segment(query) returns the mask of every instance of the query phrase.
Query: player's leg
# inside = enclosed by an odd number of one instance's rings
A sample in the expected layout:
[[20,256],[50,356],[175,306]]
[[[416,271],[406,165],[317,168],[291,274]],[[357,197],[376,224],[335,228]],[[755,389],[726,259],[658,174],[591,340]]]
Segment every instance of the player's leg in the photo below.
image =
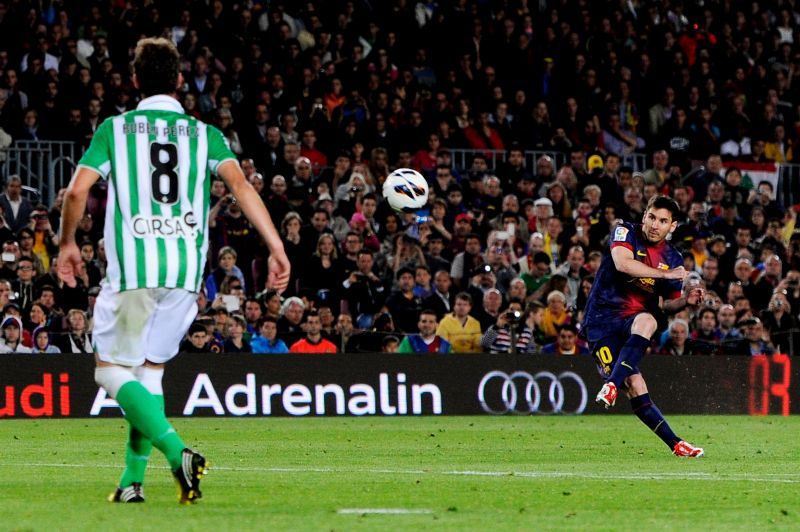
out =
[[651,400],[645,381],[641,374],[637,373],[628,377],[624,382],[632,409],[639,419],[655,433],[670,449],[676,456],[691,457],[698,457],[703,456],[704,452],[702,448],[695,447],[683,440],[675,434],[661,412]]
[[[145,472],[152,448],[152,442],[135,428],[131,426],[129,432],[129,437],[126,449],[126,467],[122,475],[119,485],[121,489],[137,484],[141,486],[144,482]],[[145,362],[143,366],[134,369],[134,374],[139,382],[156,398],[163,412],[164,402],[162,384],[162,379],[164,371],[163,365]]]
[[620,351],[612,371],[605,384],[597,396],[596,400],[608,408],[614,405],[619,390],[627,378],[638,371],[637,366],[650,344],[650,339],[657,329],[657,320],[649,313],[644,312],[635,316],[630,327],[630,335]]
[[105,389],[109,396],[117,400],[131,426],[152,442],[155,447],[162,451],[173,468],[181,467],[182,453],[185,446],[164,415],[161,402],[137,379],[133,369],[144,364],[146,331],[152,326],[156,304],[149,290],[144,289],[121,292],[115,292],[104,286],[96,301],[94,317],[95,322],[93,341],[95,345],[97,362],[95,373],[95,381]]
[[[147,355],[148,365],[158,364],[163,365],[177,355],[180,343],[197,313],[197,294],[181,289],[163,289],[153,289],[153,296],[156,302],[152,317],[146,328],[143,344]],[[179,488],[179,502],[184,503],[192,503],[203,496],[199,488],[201,478],[206,474],[208,469],[205,458],[198,453],[184,447],[181,452],[181,461],[177,466],[171,463],[173,475]]]

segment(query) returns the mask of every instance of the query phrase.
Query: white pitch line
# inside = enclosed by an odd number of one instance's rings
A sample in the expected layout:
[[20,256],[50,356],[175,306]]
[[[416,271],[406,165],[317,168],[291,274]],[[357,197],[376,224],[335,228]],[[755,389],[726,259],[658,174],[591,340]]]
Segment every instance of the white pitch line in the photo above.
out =
[[393,508],[346,508],[337,510],[337,513],[345,515],[350,514],[362,515],[367,514],[399,515],[408,514],[429,514],[434,513],[429,509],[415,509]]
[[[537,479],[563,479],[639,481],[656,480],[662,481],[675,480],[687,480],[721,482],[732,481],[742,481],[791,484],[800,483],[800,474],[772,474],[768,473],[757,476],[742,474],[721,475],[710,473],[689,471],[685,472],[635,473],[596,473],[561,471],[492,471],[458,470],[398,469],[357,468],[301,467],[253,467],[211,466],[211,471],[312,474],[316,473],[333,474],[352,473],[356,474],[401,475],[459,476],[472,477],[511,477]],[[123,464],[95,464],[20,462],[0,463],[0,467],[31,468],[94,468],[121,469]],[[149,466],[153,469],[169,469],[165,466]]]

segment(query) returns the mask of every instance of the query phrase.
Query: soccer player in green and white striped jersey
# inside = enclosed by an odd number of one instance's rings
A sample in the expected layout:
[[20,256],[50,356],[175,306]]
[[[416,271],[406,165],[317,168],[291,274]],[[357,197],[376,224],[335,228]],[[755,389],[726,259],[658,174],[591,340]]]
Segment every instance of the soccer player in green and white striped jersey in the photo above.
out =
[[270,250],[268,286],[281,291],[288,285],[290,266],[278,234],[262,201],[245,178],[219,130],[185,114],[175,95],[183,80],[179,70],[179,54],[170,40],[145,38],[137,44],[134,62],[134,82],[145,97],[135,110],[108,119],[100,125],[70,184],[64,199],[58,267],[60,277],[71,287],[76,283],[74,275],[82,260],[74,238],[77,225],[84,212],[89,189],[100,178],[108,180],[108,196],[104,235],[108,260],[107,273],[95,306],[93,339],[96,355],[95,379],[122,408],[130,425],[125,468],[118,489],[108,499],[117,502],[143,502],[144,471],[153,445],[165,454],[178,484],[180,503],[192,503],[200,498],[199,482],[207,468],[204,457],[188,449],[163,414],[162,366],[177,353],[179,344],[197,312],[196,299],[200,288],[208,244],[209,173],[220,175]]

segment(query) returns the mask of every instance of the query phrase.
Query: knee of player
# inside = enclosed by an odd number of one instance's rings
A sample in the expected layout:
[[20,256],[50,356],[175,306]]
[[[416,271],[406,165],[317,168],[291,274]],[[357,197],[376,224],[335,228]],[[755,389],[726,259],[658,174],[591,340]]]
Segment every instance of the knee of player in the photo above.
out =
[[634,374],[625,379],[624,383],[628,394],[630,398],[636,397],[647,393],[647,389],[646,384],[641,374]]
[[657,321],[650,313],[643,313],[638,315],[634,321],[632,328],[632,332],[650,339],[655,332],[658,326]]

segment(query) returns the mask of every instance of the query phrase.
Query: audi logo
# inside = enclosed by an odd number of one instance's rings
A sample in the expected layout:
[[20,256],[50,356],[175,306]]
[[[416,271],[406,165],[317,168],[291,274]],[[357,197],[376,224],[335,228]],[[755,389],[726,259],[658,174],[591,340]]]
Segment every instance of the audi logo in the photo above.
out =
[[[557,375],[548,371],[542,371],[532,375],[524,371],[517,371],[510,374],[498,370],[494,370],[486,374],[480,382],[478,389],[478,399],[481,406],[486,413],[500,415],[509,413],[522,414],[580,414],[584,412],[588,402],[588,393],[585,383],[579,375],[571,371],[566,371]],[[564,384],[572,380],[580,391],[580,403],[572,410],[565,410],[566,393]],[[496,379],[500,380],[499,397],[495,396],[489,405],[486,399],[486,389],[488,384]]]

